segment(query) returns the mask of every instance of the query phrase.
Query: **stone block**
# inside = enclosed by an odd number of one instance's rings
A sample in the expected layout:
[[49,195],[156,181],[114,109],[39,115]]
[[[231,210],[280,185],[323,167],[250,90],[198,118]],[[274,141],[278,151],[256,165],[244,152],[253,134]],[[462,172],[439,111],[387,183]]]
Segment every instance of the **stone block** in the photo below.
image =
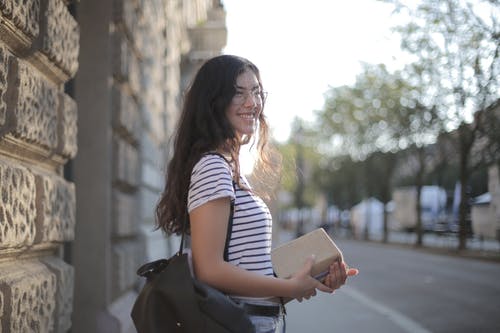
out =
[[[166,18],[161,11],[165,11],[166,4],[163,4],[151,2],[143,2],[141,8],[142,12],[138,14],[139,22],[139,29],[135,29],[133,32],[134,38],[134,43],[141,52],[143,58],[148,59],[148,61],[155,60],[164,61],[164,51],[166,47],[165,43]],[[149,19],[140,19],[144,17]]]
[[113,65],[113,75],[120,81],[126,81],[128,76],[128,53],[128,49],[127,42],[123,35],[119,32],[114,32],[111,37],[112,53]]
[[114,180],[119,183],[125,184],[129,186],[135,187],[139,184],[138,180],[139,174],[139,157],[137,149],[125,141],[119,138],[115,138],[114,143],[113,155],[114,169]]
[[140,62],[123,33],[115,32],[112,36],[112,55],[114,60],[113,65],[113,74],[118,81],[128,83],[132,94],[136,96],[140,96],[141,88],[141,71]]
[[160,147],[156,140],[154,140],[150,133],[144,132],[141,136],[140,146],[141,148],[141,160],[144,162],[148,162],[154,165],[156,165],[160,168],[166,168],[166,162],[164,157],[166,152],[162,149]]
[[7,50],[0,42],[0,128],[5,124],[6,118],[6,114],[7,104],[5,100],[6,96],[7,88],[7,80],[9,64],[9,55]]
[[63,93],[60,94],[58,113],[58,143],[57,153],[68,158],[72,158],[76,156],[77,150],[77,117],[78,115],[76,102],[69,96]]
[[141,187],[139,192],[140,202],[140,215],[139,217],[142,222],[147,221],[151,223],[151,230],[153,227],[153,222],[155,218],[155,208],[160,196],[161,189],[154,191],[149,188],[145,187]]
[[46,31],[43,37],[42,48],[42,52],[55,64],[71,77],[75,74],[78,68],[79,40],[79,27],[77,22],[69,12],[63,1],[59,0],[47,0],[46,10],[42,13],[47,23]]
[[57,111],[59,100],[59,95],[57,87],[46,80],[33,68],[27,64],[23,63],[19,63],[19,77],[20,81],[18,101],[14,113],[16,126],[12,133],[17,137],[53,150],[57,147],[58,143],[57,126]]
[[133,241],[125,241],[113,246],[113,266],[112,273],[113,271],[112,281],[114,281],[113,292],[114,296],[117,297],[121,295],[126,291],[132,288],[137,279],[136,271],[139,265],[139,247],[137,242]]
[[138,30],[139,22],[141,16],[141,8],[137,0],[114,0],[113,5],[113,14],[115,23],[122,26],[125,33],[131,37],[133,36],[133,32]]
[[49,257],[39,260],[45,264],[50,271],[56,276],[57,285],[55,297],[56,303],[55,301],[56,307],[54,313],[54,331],[58,333],[68,332],[71,327],[71,316],[73,308],[74,268],[58,258],[52,257]]
[[36,230],[35,223],[36,210],[35,197],[35,176],[26,168],[19,166],[15,166],[3,160],[0,160],[0,193],[1,197],[0,212],[0,249],[7,248],[29,246],[33,244],[35,237]]
[[3,17],[9,21],[27,37],[32,40],[39,35],[39,30],[40,0],[26,0],[22,1],[6,0],[0,0],[0,11]]
[[0,314],[0,328],[2,332],[54,332],[54,317],[56,306],[56,298],[57,280],[56,275],[49,270],[44,264],[36,261],[16,261],[10,262],[5,262],[0,264],[0,296],[3,310]]
[[163,113],[157,112],[151,112],[150,117],[151,122],[150,125],[150,130],[151,134],[155,139],[158,142],[164,142],[166,139],[165,123],[164,122],[165,115]]
[[76,201],[74,184],[69,182],[55,175],[45,174],[39,174],[35,177],[37,194],[36,201],[37,212],[36,223],[37,229],[35,243],[44,242],[57,242],[72,241],[74,238],[74,233],[76,217]]
[[153,188],[160,189],[162,184],[164,183],[163,177],[164,179],[164,177],[160,170],[152,165],[148,163],[144,163],[142,164],[141,173],[142,177],[141,178],[141,184],[145,185],[150,188]]
[[123,237],[124,236],[129,236],[133,235],[137,232],[138,208],[137,196],[123,193],[117,190],[114,190],[113,197],[113,233],[117,236]]
[[130,89],[135,96],[141,96],[141,70],[142,70],[140,61],[137,57],[133,52],[129,52],[128,56],[129,58],[128,62],[129,62],[128,82],[130,87]]
[[138,142],[141,131],[141,120],[138,106],[134,98],[117,86],[113,86],[112,93],[112,102],[113,126],[116,128],[133,141]]

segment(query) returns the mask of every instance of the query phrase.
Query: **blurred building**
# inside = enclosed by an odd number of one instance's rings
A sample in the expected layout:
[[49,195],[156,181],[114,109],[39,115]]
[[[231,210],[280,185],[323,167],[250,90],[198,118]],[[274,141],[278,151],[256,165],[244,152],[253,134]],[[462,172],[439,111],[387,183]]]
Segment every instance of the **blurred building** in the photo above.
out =
[[485,239],[495,239],[500,240],[500,192],[499,169],[498,165],[493,165],[489,167],[488,176],[488,187],[489,191],[477,197],[472,200],[471,214],[472,230],[475,236]]
[[[433,231],[444,218],[445,220],[446,204],[447,199],[445,189],[434,185],[427,185],[422,187],[420,195],[421,215],[422,228],[426,231]],[[396,188],[393,192],[394,209],[393,216],[393,223],[390,229],[413,231],[417,225],[417,216],[416,212],[417,200],[417,190],[415,186],[403,187]]]
[[373,197],[364,200],[352,207],[350,211],[351,221],[351,225],[355,238],[361,238],[375,235],[379,236],[383,234],[384,205],[382,202]]
[[0,2],[0,332],[134,332],[129,313],[139,284],[134,270],[144,261],[170,254],[168,241],[158,232],[153,233],[154,206],[162,189],[164,166],[169,153],[168,140],[177,119],[183,89],[199,65],[206,59],[220,53],[226,42],[225,11],[218,0],[89,0],[81,1],[43,0],[7,1]]

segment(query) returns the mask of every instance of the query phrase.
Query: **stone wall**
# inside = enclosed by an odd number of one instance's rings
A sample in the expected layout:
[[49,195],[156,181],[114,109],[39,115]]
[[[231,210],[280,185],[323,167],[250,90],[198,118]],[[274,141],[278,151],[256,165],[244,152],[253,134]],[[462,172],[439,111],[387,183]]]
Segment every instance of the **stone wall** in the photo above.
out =
[[75,74],[78,68],[79,38],[79,27],[63,0],[30,0],[24,1],[0,0],[0,256],[0,332],[65,332],[70,329],[73,298],[74,268],[63,260],[65,243],[71,242],[75,235],[75,184],[64,177],[64,165],[77,154],[77,104],[65,91],[64,86]]
[[182,92],[194,71],[205,58],[219,53],[226,41],[225,14],[218,0],[90,0],[80,1],[48,0],[0,1],[0,332],[134,332],[129,312],[141,284],[135,273],[137,267],[145,261],[171,254],[170,241],[159,232],[153,232],[154,207],[163,185],[164,167],[169,155],[168,139],[172,133],[178,116]]

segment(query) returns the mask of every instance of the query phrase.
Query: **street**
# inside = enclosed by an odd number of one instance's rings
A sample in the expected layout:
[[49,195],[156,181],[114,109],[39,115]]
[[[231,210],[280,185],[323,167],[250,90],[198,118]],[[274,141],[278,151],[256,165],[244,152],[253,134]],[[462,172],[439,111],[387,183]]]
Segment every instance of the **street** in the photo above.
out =
[[466,332],[500,332],[500,264],[496,263],[428,253],[398,246],[334,239],[341,248],[349,265],[360,269],[360,274],[350,279],[346,285],[332,295],[320,293],[309,301],[302,302],[292,301],[287,306],[287,333],[344,332]]

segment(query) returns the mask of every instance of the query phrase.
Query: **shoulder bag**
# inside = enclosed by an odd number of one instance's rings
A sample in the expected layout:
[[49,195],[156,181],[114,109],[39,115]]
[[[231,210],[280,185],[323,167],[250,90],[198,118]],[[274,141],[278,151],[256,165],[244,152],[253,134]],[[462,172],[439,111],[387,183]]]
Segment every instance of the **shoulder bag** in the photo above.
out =
[[[256,332],[254,327],[242,306],[220,291],[198,280],[191,275],[187,254],[183,252],[183,247],[187,224],[184,220],[179,252],[175,255],[168,259],[162,259],[145,264],[138,269],[137,274],[147,279],[135,302],[131,314],[135,327],[139,333],[173,332],[246,333]],[[231,233],[234,208],[235,203],[231,202],[231,211],[228,223],[228,230],[226,238],[224,261],[227,260],[227,248]]]

